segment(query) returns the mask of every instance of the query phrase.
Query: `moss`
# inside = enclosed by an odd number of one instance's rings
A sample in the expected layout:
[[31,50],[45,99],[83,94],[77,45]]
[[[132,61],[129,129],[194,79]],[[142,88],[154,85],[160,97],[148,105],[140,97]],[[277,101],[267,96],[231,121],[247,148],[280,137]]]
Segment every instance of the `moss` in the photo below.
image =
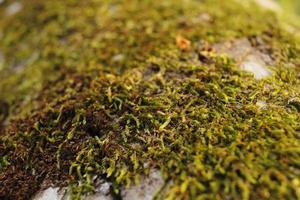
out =
[[[278,18],[273,13],[262,10],[252,3],[241,5],[235,1],[208,0],[164,1],[100,1],[96,0],[82,1],[42,1],[32,0],[22,2],[24,9],[15,15],[1,18],[0,25],[3,32],[0,42],[5,61],[0,77],[0,97],[10,110],[4,115],[0,113],[2,125],[7,119],[10,124],[1,128],[0,149],[0,197],[6,199],[29,199],[40,187],[42,182],[49,182],[61,186],[69,184],[74,199],[94,190],[93,176],[97,174],[113,183],[114,195],[118,196],[122,186],[134,184],[136,177],[147,173],[151,167],[160,168],[167,183],[171,183],[169,189],[161,196],[165,199],[300,199],[299,188],[300,147],[299,140],[300,122],[299,105],[300,86],[299,79],[299,41],[280,27]],[[248,39],[256,46],[255,39],[260,38],[268,48],[268,52],[275,58],[273,76],[258,81],[250,74],[242,71],[235,61],[212,51],[212,44],[242,37]],[[260,109],[255,103],[262,100],[267,103],[267,109]],[[0,9],[5,9],[10,2],[6,2]],[[18,193],[10,189],[18,187]]]

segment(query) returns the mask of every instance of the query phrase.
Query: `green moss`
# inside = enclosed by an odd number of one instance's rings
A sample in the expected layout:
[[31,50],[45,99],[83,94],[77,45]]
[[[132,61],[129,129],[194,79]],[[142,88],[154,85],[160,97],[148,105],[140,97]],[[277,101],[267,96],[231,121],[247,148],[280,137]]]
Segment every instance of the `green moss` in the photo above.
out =
[[[24,9],[14,16],[0,18],[0,26],[3,31],[0,43],[5,59],[0,82],[1,97],[11,112],[1,122],[9,119],[10,125],[1,128],[0,149],[0,197],[28,199],[37,191],[44,180],[61,186],[68,182],[74,199],[94,190],[92,177],[96,174],[112,182],[114,195],[119,195],[120,188],[135,183],[140,175],[147,174],[150,168],[156,167],[162,171],[169,188],[161,197],[165,199],[300,199],[299,189],[300,147],[299,139],[300,123],[299,104],[300,88],[299,55],[300,51],[298,39],[282,30],[276,16],[259,8],[251,3],[241,5],[234,1],[209,0],[165,1],[101,1],[97,0],[81,1],[23,1]],[[275,58],[272,76],[258,81],[250,74],[242,71],[236,62],[226,56],[214,54],[211,50],[212,43],[247,37],[251,41],[260,38],[268,48],[268,52]],[[176,44],[178,34],[192,42],[190,49],[183,52]],[[255,104],[259,101],[266,101],[267,109],[261,109]],[[9,190],[14,187],[20,188],[16,194]]]

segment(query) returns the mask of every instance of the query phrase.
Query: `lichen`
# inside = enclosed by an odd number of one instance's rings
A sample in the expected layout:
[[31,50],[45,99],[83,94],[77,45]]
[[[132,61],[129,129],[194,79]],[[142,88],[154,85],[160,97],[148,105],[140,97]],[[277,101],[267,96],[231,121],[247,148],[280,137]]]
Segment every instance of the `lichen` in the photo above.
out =
[[[112,182],[112,195],[119,199],[121,188],[137,183],[141,175],[148,174],[151,169],[156,168],[162,172],[167,187],[157,198],[170,199],[300,199],[300,193],[300,122],[299,104],[300,90],[300,52],[299,39],[284,30],[278,17],[273,13],[262,9],[250,2],[243,4],[233,0],[138,1],[99,0],[77,1],[72,0],[62,1],[57,0],[47,1],[21,1],[23,9],[11,16],[5,16],[4,12],[0,12],[0,50],[3,54],[4,63],[0,79],[0,199],[30,199],[45,182],[59,186],[70,185],[73,200],[95,190],[93,177],[97,175]],[[245,37],[256,48],[259,39],[266,48],[261,50],[273,57],[272,76],[258,80],[250,73],[243,71],[235,60],[214,50],[214,44]],[[4,10],[13,1],[5,1],[0,7],[0,11]],[[258,102],[265,102],[264,108],[257,106]]]

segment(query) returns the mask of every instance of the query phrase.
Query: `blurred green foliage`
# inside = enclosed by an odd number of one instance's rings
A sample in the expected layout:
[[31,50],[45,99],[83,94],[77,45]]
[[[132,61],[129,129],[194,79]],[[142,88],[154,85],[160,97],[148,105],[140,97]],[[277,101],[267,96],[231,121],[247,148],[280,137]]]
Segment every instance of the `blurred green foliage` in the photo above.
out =
[[288,11],[292,11],[293,13],[298,15],[299,17],[300,15],[300,1],[298,0],[277,0],[283,7],[285,9]]
[[284,17],[288,20],[293,24],[298,26],[299,28],[300,26],[300,1],[298,0],[276,0],[282,7],[284,11]]

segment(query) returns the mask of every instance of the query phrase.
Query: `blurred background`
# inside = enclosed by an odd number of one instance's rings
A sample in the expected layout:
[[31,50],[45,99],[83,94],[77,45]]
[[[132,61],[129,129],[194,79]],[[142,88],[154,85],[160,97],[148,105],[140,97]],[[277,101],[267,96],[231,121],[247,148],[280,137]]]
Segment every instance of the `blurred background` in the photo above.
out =
[[300,31],[300,0],[272,0],[279,4],[283,11],[282,13],[281,11],[281,16],[289,23],[297,28],[297,30],[294,30],[297,34],[298,35]]
[[293,13],[297,15],[300,16],[300,1],[298,0],[276,0],[277,2],[281,4],[283,8],[290,12],[291,10],[292,12]]
[[300,0],[254,0],[256,3],[261,5],[261,6],[276,12],[282,20],[282,24],[289,32],[294,33],[297,35],[300,35]]
[[287,14],[290,19],[288,20],[294,20],[294,23],[298,24],[299,27],[300,23],[300,0],[274,0],[277,1],[279,3]]

